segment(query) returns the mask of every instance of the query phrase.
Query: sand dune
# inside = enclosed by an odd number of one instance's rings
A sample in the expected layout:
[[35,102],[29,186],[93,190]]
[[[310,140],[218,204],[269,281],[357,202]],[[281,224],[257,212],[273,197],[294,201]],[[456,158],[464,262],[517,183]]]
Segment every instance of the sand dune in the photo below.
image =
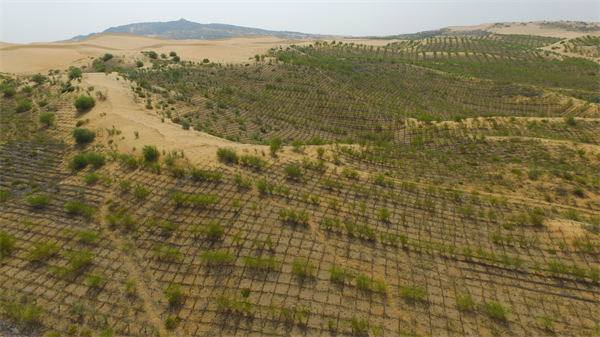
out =
[[446,27],[455,31],[476,30],[480,29],[500,34],[511,34],[534,35],[551,37],[570,38],[574,38],[587,35],[592,35],[596,36],[600,35],[600,32],[596,32],[590,33],[591,32],[568,31],[563,29],[551,28],[544,28],[539,25],[540,22],[521,23],[513,22],[500,26],[496,26],[492,23],[489,23],[472,26],[458,26]]
[[[0,72],[23,74],[43,72],[49,69],[63,68],[72,65],[79,66],[90,62],[90,57],[95,57],[107,53],[135,58],[140,56],[139,52],[152,50],[160,54],[176,51],[183,60],[202,61],[205,57],[213,62],[230,63],[245,62],[256,54],[263,54],[271,47],[295,44],[300,45],[307,45],[312,43],[316,40],[291,40],[268,36],[258,36],[238,37],[215,40],[169,40],[128,34],[110,33],[97,35],[78,41],[71,41],[48,43],[36,43],[23,45],[6,43],[0,43]],[[351,42],[359,44],[386,45],[390,40],[346,39],[345,42]]]

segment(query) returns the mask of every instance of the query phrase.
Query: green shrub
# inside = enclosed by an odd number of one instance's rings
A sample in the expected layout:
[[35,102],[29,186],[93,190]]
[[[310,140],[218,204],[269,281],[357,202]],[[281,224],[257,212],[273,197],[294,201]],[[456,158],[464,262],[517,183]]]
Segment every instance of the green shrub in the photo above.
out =
[[32,109],[32,102],[28,100],[20,100],[22,101],[18,101],[17,105],[15,107],[15,111],[19,113],[22,112],[28,111]]
[[239,159],[242,165],[250,166],[259,169],[265,167],[268,163],[264,160],[256,156],[248,155],[241,155]]
[[91,218],[96,211],[96,209],[90,206],[83,203],[75,202],[67,202],[69,203],[65,204],[65,208],[69,214],[84,214],[87,218]]
[[98,273],[94,273],[96,274],[90,275],[85,279],[85,283],[90,287],[95,288],[99,286],[105,279],[105,278],[102,274]]
[[35,296],[30,296],[26,293],[24,293],[19,300],[13,296],[12,298],[3,299],[1,305],[3,311],[9,318],[17,321],[21,324],[25,326],[38,321],[44,313],[44,309],[37,304]]
[[353,334],[361,336],[366,334],[368,327],[368,323],[369,322],[364,319],[360,319],[360,320],[354,316],[350,319],[350,324],[352,328]]
[[137,61],[136,64],[137,67],[139,68],[144,66],[144,63],[141,61]]
[[105,53],[101,58],[103,62],[105,62],[113,58],[113,55],[108,53]]
[[79,95],[81,96],[76,97],[74,101],[74,106],[79,110],[85,110],[90,109],[95,106],[95,99],[92,97],[84,95]]
[[295,164],[291,164],[284,168],[284,174],[285,174],[290,178],[299,178],[302,176],[302,172],[301,167]]
[[158,55],[156,52],[152,51],[151,51],[147,53],[150,58],[153,59],[157,59]]
[[93,141],[96,135],[97,134],[93,131],[88,129],[82,128],[75,128],[73,131],[73,137],[77,144],[84,144]]
[[125,293],[129,295],[135,295],[137,292],[137,287],[136,280],[134,279],[129,279],[131,280],[127,280],[124,284],[125,288]]
[[48,126],[53,124],[55,120],[56,116],[52,113],[41,113],[38,117],[40,123],[44,124]]
[[100,179],[100,175],[98,173],[94,172],[90,172],[83,177],[84,182],[88,185],[90,185],[94,184]]
[[103,154],[98,152],[90,151],[85,154],[85,160],[86,164],[92,165],[96,170],[98,168],[105,164],[106,160],[106,156]]
[[507,320],[507,312],[505,308],[500,304],[494,301],[490,301],[486,303],[485,307],[487,312],[493,319],[500,320],[504,321]]
[[357,288],[363,291],[367,291],[371,290],[373,280],[364,274],[361,274],[356,277],[357,284]]
[[278,267],[282,262],[277,261],[275,257],[271,256],[267,258],[249,256],[244,258],[244,263],[247,267],[262,270],[272,270]]
[[227,251],[223,250],[216,251],[204,251],[202,254],[202,259],[201,261],[211,265],[218,265],[230,263],[235,260],[235,256],[231,254],[227,253]]
[[184,293],[183,289],[180,284],[172,283],[164,290],[164,292],[163,293],[169,304],[173,306],[179,304],[182,299],[184,295]]
[[316,267],[307,260],[302,258],[297,258],[293,260],[292,265],[292,273],[300,276],[307,277],[313,276],[313,275],[315,271]]
[[166,320],[165,321],[165,329],[170,330],[177,328],[182,319],[178,316],[172,317],[174,316],[167,316]]
[[272,155],[276,155],[276,151],[277,153],[280,149],[281,145],[283,142],[283,141],[280,136],[275,136],[269,141],[270,147],[270,151]]
[[28,197],[27,200],[32,207],[41,208],[46,206],[51,202],[52,198],[52,196],[47,194],[36,194],[38,195],[33,195]]
[[564,212],[563,217],[566,219],[574,221],[582,221],[582,219],[579,211],[575,209],[568,209],[568,210]]
[[146,162],[154,162],[158,160],[160,156],[160,151],[155,147],[157,146],[145,145],[142,150],[142,154]]
[[4,202],[7,201],[8,197],[9,197],[11,192],[8,190],[0,190],[0,202]]
[[138,198],[145,198],[150,192],[146,187],[137,185],[134,190],[134,195]]
[[[98,242],[101,238],[99,234],[92,230],[79,230],[75,235],[75,237],[79,239],[82,242],[86,244],[93,244]],[[92,207],[85,205],[90,208]]]
[[408,300],[418,302],[422,302],[426,300],[427,296],[427,292],[422,287],[418,286],[400,286],[399,289],[400,295],[404,298]]
[[238,162],[238,158],[237,154],[235,150],[230,148],[219,148],[217,151],[217,157],[221,160],[227,163],[236,163]]
[[68,167],[72,170],[79,170],[85,168],[88,164],[85,154],[75,154],[69,162]]
[[178,56],[174,56],[173,59],[174,62],[179,62],[180,61],[180,57]]
[[5,98],[12,98],[17,93],[16,89],[6,86],[2,86],[2,92]]
[[38,73],[38,74],[32,76],[30,80],[33,82],[34,82],[39,85],[45,82],[47,79],[46,77]]
[[333,265],[329,271],[331,280],[334,282],[339,283],[345,283],[350,282],[353,278],[354,280],[354,272],[346,270],[342,266],[338,265]]
[[177,54],[177,53],[173,51],[172,50],[169,54],[169,56],[173,57],[178,55]]
[[181,123],[182,129],[185,130],[189,130],[190,127],[190,123],[186,120],[182,120]]
[[566,124],[571,126],[576,125],[576,121],[574,115],[570,114],[564,118]]
[[466,293],[467,294],[457,294],[456,297],[456,301],[458,306],[461,311],[469,311],[473,309],[475,305],[475,301],[474,300],[470,294]]
[[378,218],[383,221],[388,221],[391,215],[391,212],[385,207],[378,210],[377,213]]
[[197,168],[193,168],[191,169],[190,170],[190,175],[193,179],[198,180],[209,180],[220,181],[222,178],[222,173],[220,172],[212,172],[204,170]]
[[15,247],[17,241],[19,240],[14,237],[8,234],[3,231],[0,231],[0,256],[6,256],[10,254]]
[[69,75],[68,75],[70,80],[71,80],[82,77],[82,70],[78,68],[74,67],[71,67],[70,70]]
[[158,258],[162,260],[177,261],[181,259],[182,258],[182,254],[181,254],[176,246],[164,245],[159,243],[155,245],[154,249],[154,253]]

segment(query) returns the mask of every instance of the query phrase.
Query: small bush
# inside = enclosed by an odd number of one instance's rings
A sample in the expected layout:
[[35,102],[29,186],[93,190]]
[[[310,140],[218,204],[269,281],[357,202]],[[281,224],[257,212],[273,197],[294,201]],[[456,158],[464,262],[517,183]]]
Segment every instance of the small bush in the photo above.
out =
[[94,184],[100,179],[100,175],[98,173],[94,172],[90,172],[83,177],[84,182],[88,185],[90,185]]
[[307,260],[302,258],[297,258],[293,260],[292,265],[292,273],[300,276],[307,277],[313,276],[313,275],[315,271],[316,267]]
[[90,287],[95,288],[99,286],[105,279],[105,278],[102,274],[98,273],[94,273],[96,274],[90,275],[85,279],[85,283]]
[[170,330],[177,328],[182,319],[178,316],[175,317],[171,316],[167,316],[166,320],[165,321],[165,329]]
[[9,197],[11,192],[8,190],[0,190],[0,202],[4,202],[7,201],[8,197]]
[[283,172],[290,178],[299,178],[302,176],[302,172],[301,167],[295,164],[292,164],[286,167],[285,167]]
[[475,305],[475,302],[471,295],[467,293],[468,294],[457,294],[456,297],[456,301],[458,306],[461,311],[469,311],[473,309]]
[[244,258],[244,263],[247,267],[262,270],[272,270],[278,267],[282,262],[277,261],[275,257],[273,256],[266,258],[249,256]]
[[69,75],[68,75],[70,80],[71,80],[82,77],[82,70],[78,68],[74,67],[73,66],[70,70]]
[[75,154],[69,162],[68,167],[72,170],[79,170],[85,168],[88,164],[85,154]]
[[216,251],[206,251],[202,253],[202,259],[201,261],[211,265],[218,265],[230,263],[235,260],[235,256],[226,252],[225,250],[220,250]]
[[40,123],[44,124],[48,126],[53,124],[55,120],[56,116],[52,113],[41,113],[38,117]]
[[136,64],[137,67],[139,68],[144,66],[144,63],[141,61],[137,61]]
[[125,289],[125,293],[128,295],[135,295],[137,292],[137,286],[135,278],[130,280],[126,281],[124,284]]
[[142,152],[143,157],[146,162],[153,162],[157,161],[160,156],[160,153],[156,146],[147,145],[143,147]]
[[93,131],[88,129],[82,128],[75,128],[73,131],[73,137],[77,144],[83,144],[88,143],[94,140],[96,133]]
[[151,51],[147,53],[150,58],[153,59],[157,59],[158,55],[156,52],[152,51]]
[[426,300],[427,296],[427,292],[422,287],[416,286],[411,287],[409,286],[400,286],[399,289],[400,295],[404,298],[408,300],[418,302],[422,302]]
[[499,303],[494,301],[491,301],[486,303],[485,307],[487,312],[493,319],[500,320],[504,321],[507,320],[507,312],[505,308],[500,304]]
[[221,160],[227,163],[236,163],[238,162],[238,158],[237,154],[235,150],[230,148],[219,148],[217,151],[217,157]]
[[46,77],[38,73],[39,74],[34,75],[30,80],[34,82],[39,85],[45,82],[47,79]]
[[255,168],[258,169],[265,167],[268,163],[262,159],[256,156],[248,155],[241,155],[239,159],[242,165],[250,166]]
[[330,275],[331,281],[338,283],[346,283],[351,281],[354,277],[354,273],[343,268],[342,266],[338,265],[333,265],[329,271]]
[[186,120],[182,120],[181,123],[182,129],[185,130],[189,130],[190,127],[190,123]]
[[142,186],[136,186],[134,190],[134,195],[138,198],[145,198],[146,196],[150,194],[150,192],[146,187]]
[[182,299],[184,295],[184,293],[183,289],[180,284],[172,283],[163,292],[164,296],[167,300],[170,305],[177,305]]
[[74,106],[79,110],[85,110],[90,109],[95,106],[95,99],[92,97],[84,95],[79,95],[81,96],[76,97],[74,101]]
[[28,111],[32,109],[32,102],[28,100],[21,100],[23,101],[19,101],[15,107],[15,111],[19,113],[22,112]]
[[542,174],[541,171],[537,170],[530,170],[532,171],[528,171],[527,174],[530,180],[538,180]]
[[104,154],[92,151],[85,154],[85,158],[86,164],[92,165],[96,170],[98,168],[105,164],[106,160],[106,156]]
[[222,173],[220,172],[213,172],[207,171],[197,168],[192,168],[189,173],[192,178],[196,180],[209,180],[220,181],[222,178]]
[[3,231],[0,231],[0,256],[6,256],[10,254],[14,248],[18,239],[8,234]]
[[108,53],[105,53],[101,58],[103,62],[105,62],[113,58],[113,55]]
[[2,92],[5,98],[12,98],[17,93],[16,89],[7,86],[3,86],[2,88]]
[[571,126],[576,125],[576,121],[574,115],[570,114],[564,118],[566,124]]
[[[79,230],[75,235],[75,237],[79,239],[82,242],[86,244],[93,244],[98,242],[101,238],[101,236],[97,233],[92,230]],[[88,206],[86,206],[90,208],[92,207]]]
[[41,208],[46,206],[51,202],[52,198],[53,197],[47,194],[39,194],[37,195],[30,196],[26,199],[32,207]]
[[283,142],[283,141],[280,136],[275,136],[269,141],[270,145],[270,151],[272,155],[276,155],[276,154],[280,149]]

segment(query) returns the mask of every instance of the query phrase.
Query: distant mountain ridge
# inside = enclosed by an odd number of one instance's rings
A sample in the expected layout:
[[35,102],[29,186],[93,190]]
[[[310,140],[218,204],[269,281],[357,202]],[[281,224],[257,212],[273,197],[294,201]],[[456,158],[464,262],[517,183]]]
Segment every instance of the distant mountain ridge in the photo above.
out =
[[273,31],[255,28],[244,27],[225,24],[204,24],[188,21],[183,18],[177,21],[136,23],[115,27],[109,28],[100,33],[93,33],[86,35],[81,35],[73,37],[70,41],[78,41],[102,33],[125,33],[167,39],[179,40],[190,39],[210,40],[233,37],[250,36],[256,35],[261,36],[273,36],[285,39],[327,38],[332,36],[327,35],[311,34],[307,34],[298,32],[282,31]]

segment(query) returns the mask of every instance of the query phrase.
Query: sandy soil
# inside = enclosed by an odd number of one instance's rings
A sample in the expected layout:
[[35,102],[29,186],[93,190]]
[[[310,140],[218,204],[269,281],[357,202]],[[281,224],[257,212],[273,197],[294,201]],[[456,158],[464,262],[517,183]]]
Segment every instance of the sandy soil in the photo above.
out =
[[[256,36],[229,38],[216,40],[168,40],[128,34],[112,33],[106,33],[93,36],[80,41],[74,41],[47,43],[36,43],[24,45],[4,43],[0,43],[0,72],[24,74],[43,72],[49,69],[63,68],[72,65],[79,66],[90,63],[90,57],[96,57],[105,53],[109,53],[134,59],[139,57],[141,51],[148,51],[152,50],[160,54],[176,51],[183,60],[201,61],[206,58],[213,62],[225,63],[230,62],[238,63],[247,61],[256,54],[263,54],[269,49],[276,46],[284,46],[293,44],[302,45],[309,45],[317,40],[289,40],[266,36]],[[352,42],[357,44],[385,45],[393,41],[385,40],[347,39],[343,42]]]
[[[106,146],[109,138],[106,129],[116,128],[122,131],[122,135],[110,137],[116,145],[120,153],[132,153],[139,156],[144,145],[156,145],[162,152],[163,148],[166,152],[183,150],[188,163],[193,166],[212,161],[216,161],[216,150],[220,147],[228,147],[235,148],[241,154],[245,153],[254,154],[254,149],[268,153],[266,158],[269,162],[274,160],[269,154],[268,146],[236,143],[201,132],[192,130],[183,131],[180,125],[171,122],[167,118],[163,124],[160,117],[156,115],[156,111],[143,108],[144,101],[132,93],[129,82],[117,77],[115,73],[107,75],[100,73],[84,74],[82,85],[87,86],[94,86],[96,91],[101,91],[108,99],[99,102],[93,109],[79,117],[89,119],[88,128],[98,130]],[[308,146],[304,154],[296,152],[290,147],[284,147],[275,160],[283,160],[287,162],[300,162],[305,155],[316,156],[316,147]],[[139,139],[134,138],[134,131],[139,132]]]
[[458,26],[446,27],[455,31],[476,30],[478,29],[485,30],[495,33],[502,34],[514,34],[535,35],[551,37],[572,38],[588,35],[593,35],[598,36],[600,32],[591,33],[587,32],[568,31],[561,29],[554,29],[542,28],[538,23],[540,22],[522,23],[511,22],[513,23],[505,23],[505,25],[509,25],[509,27],[502,26],[500,27],[493,27],[495,23],[489,23],[472,26]]

